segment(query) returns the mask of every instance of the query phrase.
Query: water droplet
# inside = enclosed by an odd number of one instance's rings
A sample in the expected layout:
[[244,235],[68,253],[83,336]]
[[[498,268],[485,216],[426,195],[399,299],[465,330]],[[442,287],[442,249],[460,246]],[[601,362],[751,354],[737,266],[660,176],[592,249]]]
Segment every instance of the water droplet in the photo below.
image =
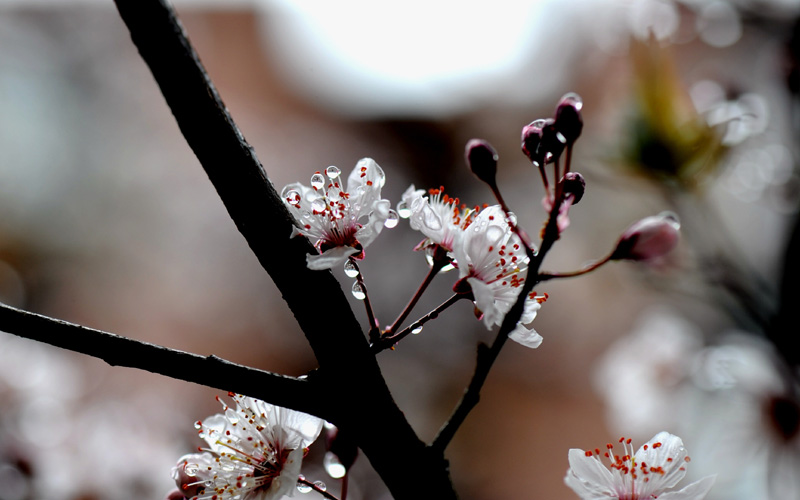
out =
[[388,213],[388,216],[384,222],[384,226],[388,228],[393,228],[397,226],[399,221],[399,217],[398,213],[394,210],[390,209]]
[[340,479],[346,475],[347,471],[343,464],[342,464],[335,453],[328,451],[325,455],[323,460],[323,464],[325,469],[329,476],[335,479]]
[[203,483],[206,488],[212,488],[215,486],[215,482],[212,480],[207,480]]
[[418,325],[412,325],[412,328],[411,333],[414,335],[416,335],[420,333],[423,329],[423,325]]
[[311,204],[312,211],[315,213],[321,213],[325,211],[327,207],[325,200],[321,197],[320,197],[313,200]]
[[327,487],[325,483],[321,481],[315,481],[314,484],[320,491],[326,491]]
[[340,169],[335,166],[328,166],[325,172],[328,177],[332,180],[333,180],[339,177],[341,173]]
[[547,125],[547,119],[538,119],[533,121],[529,126],[534,127],[541,130],[542,129]]
[[308,493],[312,491],[312,487],[303,483],[299,482],[298,482],[296,487],[298,491],[299,492],[304,494]]
[[410,207],[408,207],[407,203],[403,201],[402,201],[398,203],[397,207],[397,211],[400,217],[404,218],[408,218],[412,215],[412,211]]
[[381,167],[377,165],[377,163],[373,165],[376,169],[378,177],[378,184],[381,188],[385,185],[386,177],[384,172]]
[[309,218],[311,215],[311,213],[307,210],[303,210],[302,215],[303,218]]
[[289,189],[284,192],[283,197],[285,201],[292,205],[299,205],[300,203],[301,197],[299,192],[293,189]]
[[359,271],[356,264],[351,260],[347,260],[344,265],[344,271],[347,276],[351,278],[355,278],[359,275]]
[[199,429],[198,430],[202,428],[202,422],[198,420],[199,421],[196,421],[194,425],[195,429]]
[[342,191],[338,189],[334,188],[332,188],[327,191],[327,196],[329,201],[338,202],[341,200],[342,196]]
[[366,298],[366,294],[364,291],[364,289],[361,284],[357,281],[353,283],[353,285],[351,291],[354,297],[358,300],[363,300]]
[[577,111],[581,111],[583,105],[582,98],[578,94],[573,92],[569,92],[563,96],[560,101],[562,103],[568,104],[574,107]]
[[324,176],[320,173],[317,172],[311,176],[311,186],[316,189],[321,189],[325,184],[325,180]]
[[198,464],[190,463],[185,465],[184,470],[184,471],[188,476],[193,477],[199,472],[200,468]]

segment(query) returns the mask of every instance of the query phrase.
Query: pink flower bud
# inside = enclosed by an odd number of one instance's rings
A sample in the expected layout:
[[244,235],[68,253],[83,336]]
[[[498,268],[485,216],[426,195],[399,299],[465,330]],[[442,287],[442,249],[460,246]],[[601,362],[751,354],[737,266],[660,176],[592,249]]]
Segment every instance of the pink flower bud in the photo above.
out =
[[625,259],[639,261],[647,261],[659,258],[670,252],[678,244],[680,225],[676,215],[670,212],[664,212],[656,216],[647,217],[635,223],[623,232],[613,253],[611,259],[616,260]]

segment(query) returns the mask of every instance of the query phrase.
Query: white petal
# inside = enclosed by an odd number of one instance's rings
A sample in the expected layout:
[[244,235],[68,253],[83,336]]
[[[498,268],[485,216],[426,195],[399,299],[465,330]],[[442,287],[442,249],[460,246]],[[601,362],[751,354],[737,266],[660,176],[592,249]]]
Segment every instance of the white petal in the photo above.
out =
[[[648,483],[642,483],[641,493],[646,499],[647,495],[660,492],[673,487],[686,475],[685,469],[687,452],[680,437],[663,431],[652,438],[636,452],[634,457],[636,463],[644,462],[651,466],[662,466],[665,474],[650,474]],[[660,443],[658,447],[653,446]]]
[[356,249],[351,247],[333,247],[318,255],[307,254],[307,267],[312,270],[323,270],[330,269],[344,262],[350,256],[359,252]]
[[680,490],[673,492],[669,492],[659,496],[659,500],[702,500],[708,493],[715,482],[716,476],[708,476],[688,485]]
[[513,331],[508,334],[509,338],[526,347],[532,348],[536,348],[541,345],[543,338],[533,329],[528,329],[521,321]]
[[297,483],[301,469],[304,450],[301,448],[297,448],[289,453],[279,475],[273,479],[269,489],[263,495],[259,500],[277,500],[285,496],[293,496]]
[[570,467],[565,478],[565,483],[584,500],[607,499],[616,498],[616,494],[613,488],[613,477],[611,473],[600,461],[593,457],[587,457],[584,451],[579,449],[569,449],[568,456]]
[[479,279],[470,277],[467,281],[471,286],[476,306],[483,314],[483,321],[488,330],[495,325],[501,324],[505,314],[499,310],[495,304],[493,291],[491,287]]

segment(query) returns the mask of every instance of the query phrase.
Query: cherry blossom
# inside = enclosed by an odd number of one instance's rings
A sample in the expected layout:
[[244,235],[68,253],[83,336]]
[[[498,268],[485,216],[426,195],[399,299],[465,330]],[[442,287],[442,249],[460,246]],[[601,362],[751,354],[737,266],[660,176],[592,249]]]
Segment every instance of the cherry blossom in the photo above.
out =
[[438,245],[449,252],[453,251],[454,244],[456,239],[472,221],[479,211],[480,207],[469,208],[461,204],[459,198],[451,197],[444,192],[444,188],[430,189],[427,197],[424,190],[417,190],[413,184],[402,194],[402,200],[398,206],[398,210],[401,216],[409,218],[411,228],[419,231],[428,238],[420,247],[424,247],[428,245]]
[[384,227],[393,227],[398,221],[397,213],[390,208],[390,201],[381,198],[381,189],[385,182],[385,174],[378,164],[370,158],[364,158],[358,162],[347,180],[347,190],[341,184],[341,171],[335,166],[328,167],[324,173],[317,172],[311,176],[311,187],[298,183],[288,184],[282,191],[282,199],[299,224],[292,232],[292,237],[303,235],[314,239],[320,255],[307,255],[307,267],[316,270],[329,269],[344,262],[348,257],[363,258],[364,250],[378,235]]
[[307,414],[276,406],[245,396],[230,394],[236,404],[235,410],[223,403],[224,413],[214,415],[195,424],[199,434],[207,443],[209,448],[201,448],[201,453],[188,454],[180,458],[172,474],[181,493],[191,500],[224,500],[228,499],[247,500],[273,500],[292,494],[297,484],[304,454],[307,448],[320,434],[323,424],[322,420]]
[[[686,474],[686,467],[690,459],[680,437],[662,431],[654,436],[634,453],[631,439],[620,438],[619,442],[623,449],[621,454],[616,453],[612,444],[607,444],[604,452],[599,449],[585,451],[578,449],[570,449],[568,456],[570,467],[565,478],[565,483],[583,500],[648,500],[652,499],[667,500],[702,500],[711,488],[715,480],[714,476],[708,476],[686,486],[680,490],[670,491]],[[607,468],[603,463],[604,459],[610,463]]]
[[[505,316],[516,301],[528,271],[528,259],[519,236],[513,232],[502,209],[495,205],[481,210],[455,241],[454,252],[461,279],[456,285],[457,290],[468,284],[474,297],[475,305],[486,327],[491,328],[502,323]],[[532,322],[546,297],[538,296],[533,291],[525,301],[523,314],[515,329],[509,335],[510,339],[528,347],[535,348],[541,344],[542,338],[536,331],[525,326]]]

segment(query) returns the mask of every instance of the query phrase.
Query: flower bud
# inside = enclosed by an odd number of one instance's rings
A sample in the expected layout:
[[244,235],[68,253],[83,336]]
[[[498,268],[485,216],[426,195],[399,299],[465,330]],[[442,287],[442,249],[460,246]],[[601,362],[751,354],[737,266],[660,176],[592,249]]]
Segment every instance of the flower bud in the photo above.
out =
[[635,223],[623,232],[611,257],[612,260],[619,260],[623,259],[639,261],[649,261],[663,256],[670,252],[677,244],[679,240],[679,232],[680,224],[674,213],[664,212],[656,216],[647,217]]
[[480,139],[471,139],[467,144],[465,150],[465,157],[467,164],[475,175],[480,179],[491,186],[496,186],[496,181],[497,163],[499,157],[495,150],[487,141]]
[[186,496],[178,490],[174,490],[170,492],[169,492],[165,498],[165,500],[185,500]]
[[581,97],[574,93],[568,93],[562,97],[557,107],[555,115],[555,124],[556,130],[565,138],[567,146],[573,144],[581,134],[583,126],[583,122],[581,114],[582,102]]
[[553,119],[548,119],[546,125],[542,128],[541,141],[538,147],[538,153],[539,157],[543,157],[546,163],[551,163],[561,155],[566,145],[566,138],[559,132]]
[[538,164],[542,161],[537,155],[537,151],[541,140],[542,128],[546,125],[546,120],[542,119],[538,119],[523,127],[521,137],[521,147],[522,151],[529,159],[529,160]]
[[577,205],[583,196],[585,191],[585,181],[582,175],[577,172],[568,172],[563,179],[563,191],[565,195],[573,195],[572,205]]

